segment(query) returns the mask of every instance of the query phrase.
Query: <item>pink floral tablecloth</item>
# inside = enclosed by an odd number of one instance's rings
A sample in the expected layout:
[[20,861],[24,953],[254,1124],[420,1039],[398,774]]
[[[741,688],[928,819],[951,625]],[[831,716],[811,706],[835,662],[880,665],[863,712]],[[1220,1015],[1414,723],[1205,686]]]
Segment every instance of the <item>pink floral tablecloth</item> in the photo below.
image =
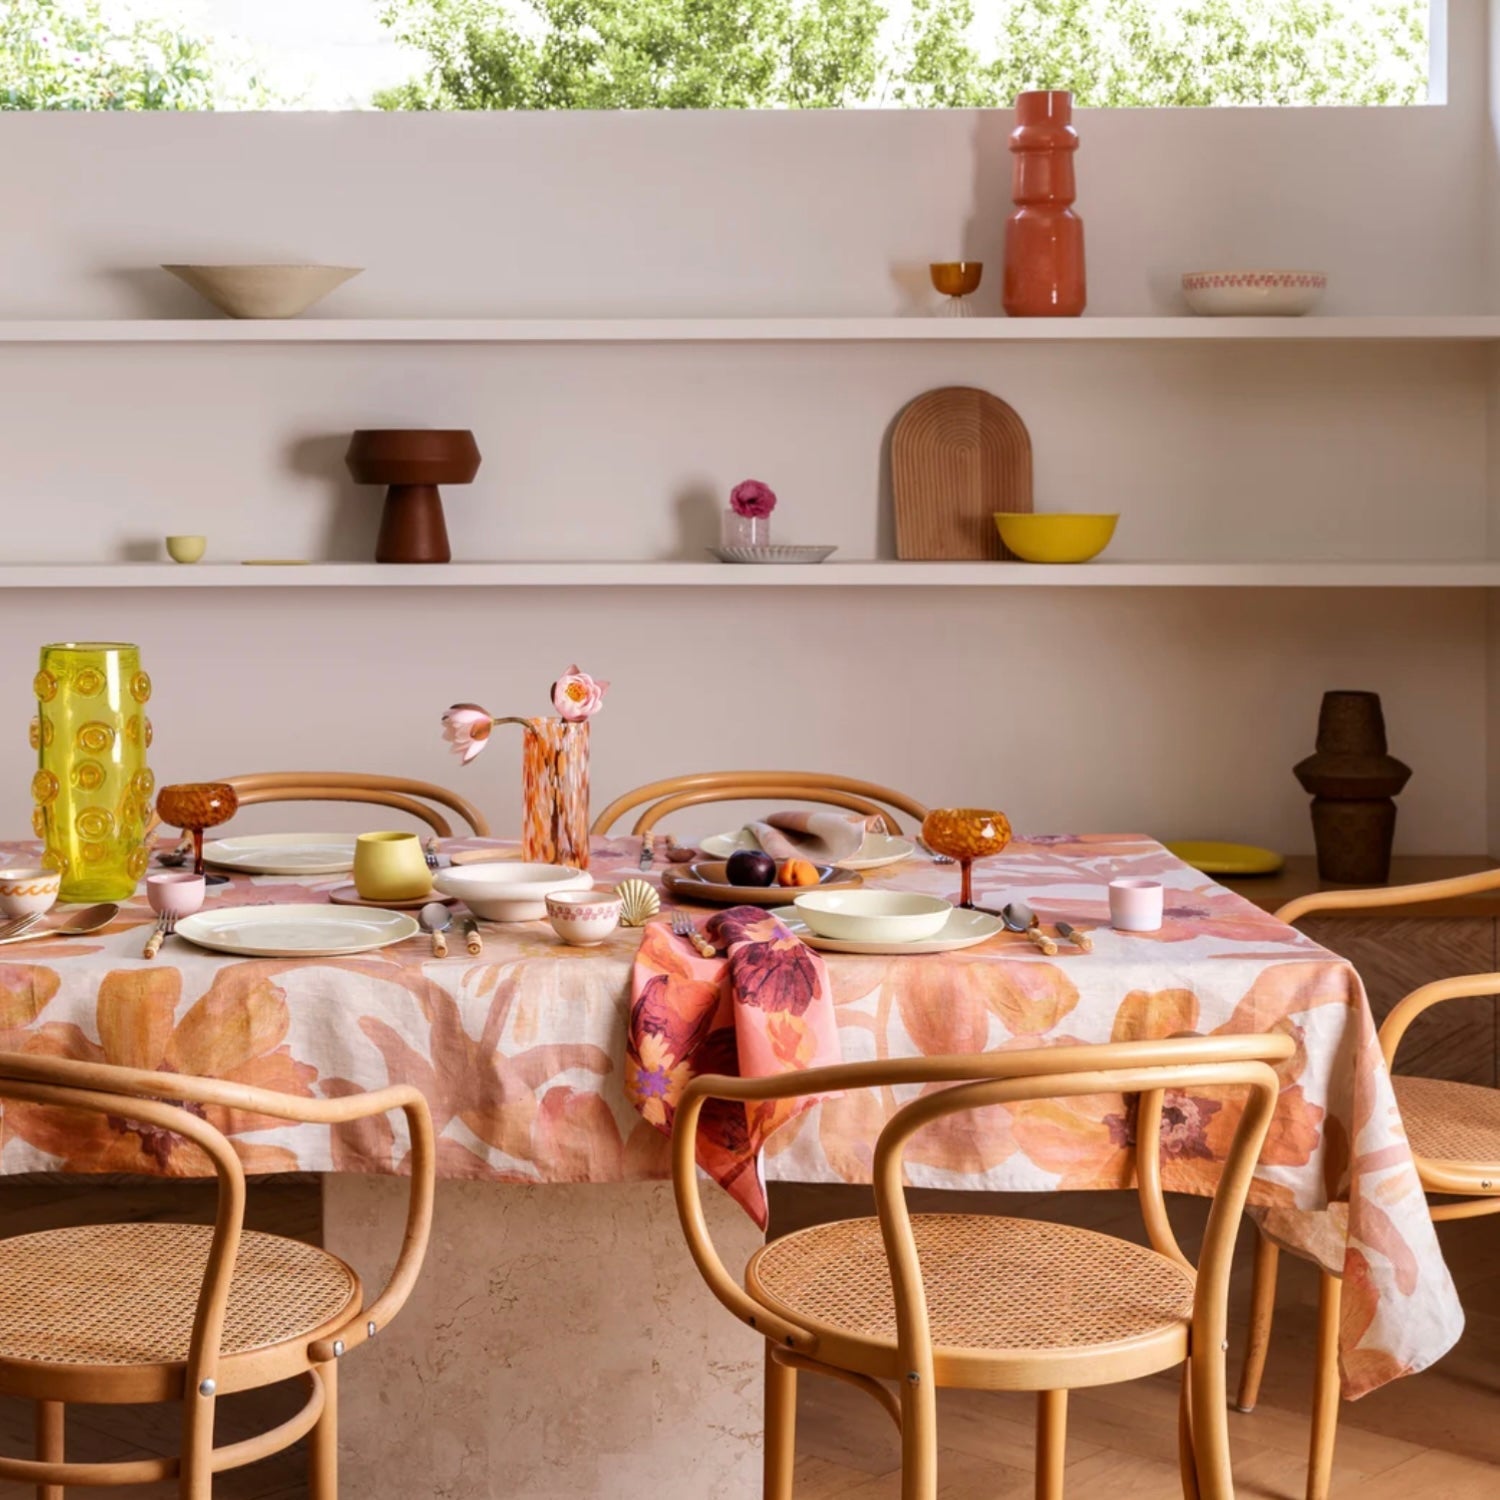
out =
[[[1275,1214],[1280,1238],[1327,1246],[1330,1202],[1348,1202],[1341,1343],[1346,1394],[1356,1395],[1431,1363],[1456,1341],[1463,1319],[1419,1186],[1359,978],[1348,964],[1176,860],[1152,840],[1134,836],[1057,836],[1025,839],[975,869],[979,900],[988,905],[1024,895],[1044,918],[1095,929],[1095,952],[1046,958],[1011,934],[955,954],[898,958],[828,955],[845,1060],[1150,1037],[1181,1031],[1286,1031],[1298,1040],[1252,1197]],[[430,1099],[440,1137],[439,1170],[445,1177],[527,1182],[598,1182],[668,1176],[667,1141],[626,1102],[624,1069],[657,1066],[670,1079],[675,1058],[625,1061],[631,963],[641,934],[621,929],[600,949],[565,948],[542,922],[486,930],[485,956],[433,960],[426,938],[352,959],[233,961],[170,939],[155,962],[140,958],[150,912],[137,898],[112,928],[89,938],[0,949],[0,1045],[327,1096],[409,1081]],[[1132,1129],[1119,1097],[1019,1104],[945,1122],[911,1143],[910,1177],[920,1185],[1007,1190],[1126,1187],[1132,1179]],[[0,1117],[0,1172],[52,1169],[197,1175],[207,1165],[184,1140],[107,1120],[11,1103]],[[406,1142],[390,1121],[329,1130],[237,1114],[218,1119],[250,1170],[401,1171]],[[803,1181],[867,1181],[874,1136],[900,1099],[862,1091],[827,1101],[791,1122],[768,1146],[768,1177]],[[1180,1096],[1166,1110],[1163,1180],[1170,1191],[1209,1192],[1234,1121],[1232,1101]],[[1158,934],[1118,935],[1106,927],[1105,883],[1122,873],[1159,879],[1168,887],[1166,923]],[[297,884],[266,876],[217,888],[215,904],[320,899],[340,878]],[[957,873],[920,857],[865,877],[870,884],[952,893]],[[594,873],[601,883],[637,872],[637,840],[598,842]]]

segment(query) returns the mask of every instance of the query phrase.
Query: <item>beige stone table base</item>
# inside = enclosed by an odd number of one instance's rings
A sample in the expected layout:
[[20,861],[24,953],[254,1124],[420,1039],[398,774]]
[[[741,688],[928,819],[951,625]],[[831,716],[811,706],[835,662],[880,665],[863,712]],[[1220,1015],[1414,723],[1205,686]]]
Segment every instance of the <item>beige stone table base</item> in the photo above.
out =
[[[403,1313],[372,1342],[352,1353],[341,1368],[341,1490],[346,1495],[409,1500],[689,1500],[760,1493],[761,1342],[711,1299],[685,1251],[668,1183],[522,1186],[440,1181],[433,1238],[423,1277]],[[380,1286],[399,1245],[408,1185],[401,1179],[340,1174],[324,1177],[325,1244],[358,1268],[370,1288]],[[738,1269],[761,1239],[753,1225],[726,1197],[707,1192],[705,1206],[727,1264]]]

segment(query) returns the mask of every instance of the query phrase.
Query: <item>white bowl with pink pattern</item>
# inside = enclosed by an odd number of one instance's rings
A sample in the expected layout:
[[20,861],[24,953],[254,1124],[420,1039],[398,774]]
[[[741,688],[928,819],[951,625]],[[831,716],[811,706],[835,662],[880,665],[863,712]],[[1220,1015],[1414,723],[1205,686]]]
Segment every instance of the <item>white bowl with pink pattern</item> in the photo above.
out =
[[1195,271],[1182,275],[1182,290],[1190,309],[1196,314],[1206,316],[1301,316],[1315,308],[1325,292],[1328,278],[1324,272],[1276,270],[1234,270],[1230,271]]
[[575,946],[593,946],[603,942],[619,925],[622,915],[623,900],[615,891],[593,890],[565,890],[548,893],[545,900],[548,919],[562,941]]

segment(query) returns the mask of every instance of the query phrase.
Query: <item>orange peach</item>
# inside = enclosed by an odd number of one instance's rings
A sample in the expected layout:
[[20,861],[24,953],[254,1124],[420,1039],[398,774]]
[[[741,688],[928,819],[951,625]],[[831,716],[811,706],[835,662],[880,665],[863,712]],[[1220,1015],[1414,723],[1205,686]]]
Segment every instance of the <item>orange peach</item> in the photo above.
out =
[[803,887],[817,885],[821,879],[816,866],[804,859],[792,858],[783,862],[777,872],[778,884],[783,887]]

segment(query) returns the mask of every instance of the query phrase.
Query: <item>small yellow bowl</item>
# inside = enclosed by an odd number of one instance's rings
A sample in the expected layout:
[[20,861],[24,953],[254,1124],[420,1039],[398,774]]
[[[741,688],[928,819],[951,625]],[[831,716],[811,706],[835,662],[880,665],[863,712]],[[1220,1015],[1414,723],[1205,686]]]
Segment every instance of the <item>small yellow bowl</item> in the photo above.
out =
[[1031,563],[1065,564],[1086,562],[1101,553],[1113,537],[1119,514],[994,513],[994,519],[1004,545],[1020,559]]
[[180,564],[195,564],[204,556],[206,549],[206,537],[189,535],[172,535],[165,538],[166,549],[171,559]]

